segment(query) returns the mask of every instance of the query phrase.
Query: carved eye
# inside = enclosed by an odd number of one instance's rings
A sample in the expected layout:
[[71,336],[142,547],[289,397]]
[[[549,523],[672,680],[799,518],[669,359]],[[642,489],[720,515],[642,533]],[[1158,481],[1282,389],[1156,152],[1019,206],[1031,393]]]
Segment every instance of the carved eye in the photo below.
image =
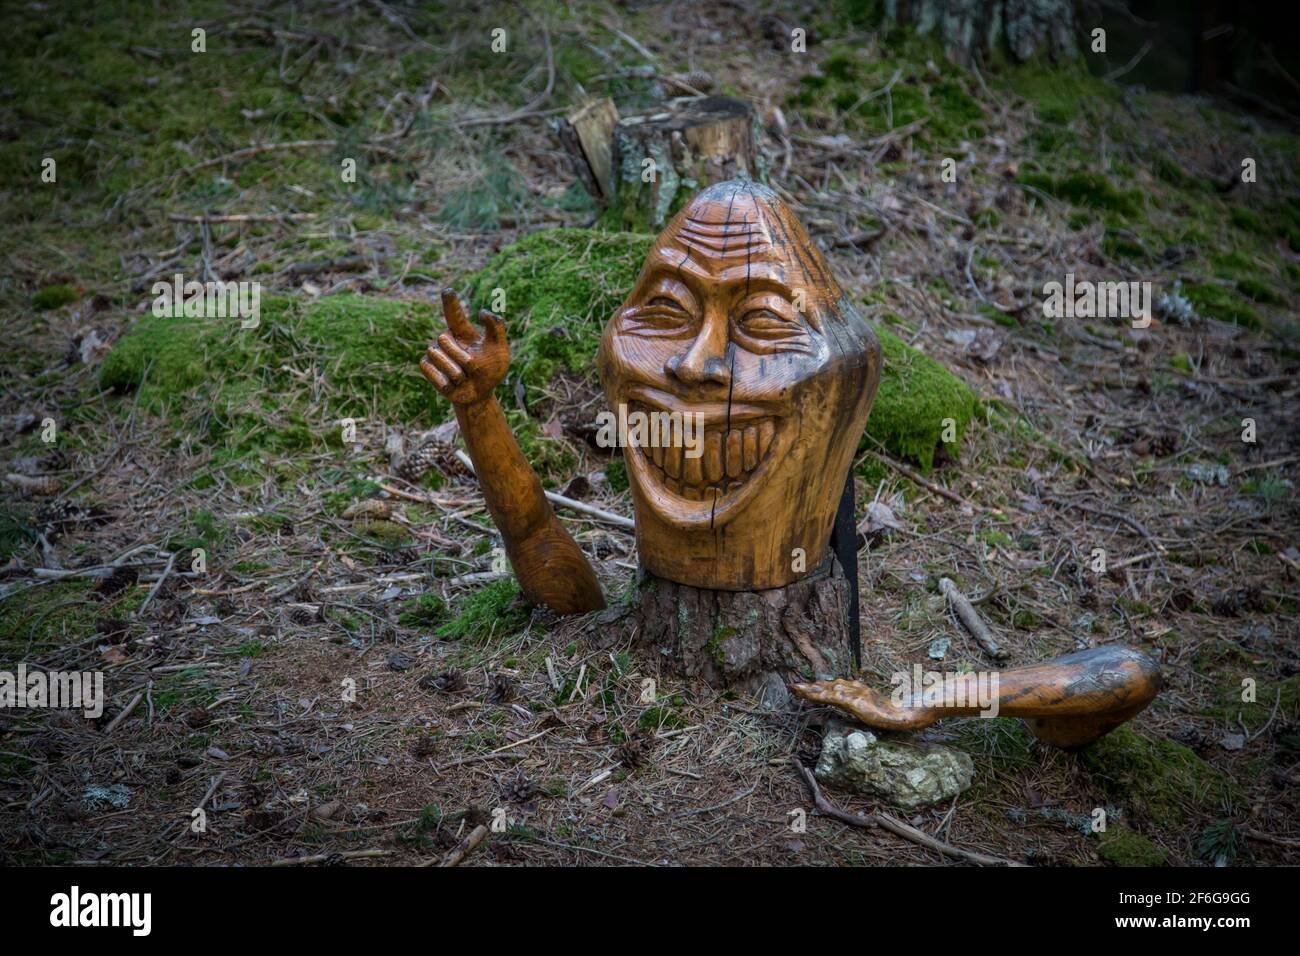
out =
[[772,294],[764,294],[753,297],[740,308],[739,319],[735,321],[734,335],[740,345],[750,351],[762,354],[781,352],[807,352],[809,348],[809,331],[794,315],[788,301],[783,297]]
[[762,338],[779,338],[799,332],[799,324],[789,321],[768,308],[757,308],[749,311],[743,316],[739,323],[742,330],[748,334]]
[[689,331],[693,321],[691,311],[674,297],[662,294],[656,294],[643,304],[629,309],[626,315],[626,327],[629,332],[650,335],[673,335]]

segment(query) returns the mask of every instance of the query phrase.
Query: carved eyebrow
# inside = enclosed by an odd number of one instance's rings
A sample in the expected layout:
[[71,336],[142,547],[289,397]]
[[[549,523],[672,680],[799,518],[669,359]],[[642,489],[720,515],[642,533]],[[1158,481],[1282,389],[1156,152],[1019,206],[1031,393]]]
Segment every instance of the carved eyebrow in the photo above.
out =
[[730,288],[738,286],[746,293],[765,291],[775,292],[789,299],[793,299],[793,292],[785,281],[771,267],[744,262],[725,267],[716,276],[701,268],[698,263],[687,257],[678,262],[670,262],[656,250],[652,255],[651,278],[656,280],[664,275],[676,278],[687,284],[698,298],[703,298],[700,292],[709,286],[721,284]]

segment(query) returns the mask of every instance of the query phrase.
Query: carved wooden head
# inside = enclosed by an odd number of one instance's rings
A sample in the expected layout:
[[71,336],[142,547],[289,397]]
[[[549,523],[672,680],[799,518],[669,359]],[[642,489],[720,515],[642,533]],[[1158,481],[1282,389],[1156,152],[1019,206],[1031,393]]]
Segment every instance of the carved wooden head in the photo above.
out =
[[769,188],[744,180],[714,185],[693,198],[657,237],[633,291],[605,326],[598,360],[605,392],[613,408],[648,417],[677,413],[703,425],[703,441],[685,449],[672,429],[650,429],[657,445],[624,448],[634,502],[641,564],[656,575],[688,585],[720,590],[758,590],[783,586],[811,572],[824,558],[840,494],[879,381],[879,341],[832,277],[823,258],[787,205]]

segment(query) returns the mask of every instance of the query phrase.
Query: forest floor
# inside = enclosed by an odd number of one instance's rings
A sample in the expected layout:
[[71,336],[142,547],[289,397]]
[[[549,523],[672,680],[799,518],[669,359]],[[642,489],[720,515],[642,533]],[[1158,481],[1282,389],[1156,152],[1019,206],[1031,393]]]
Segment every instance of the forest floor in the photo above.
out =
[[[440,861],[475,825],[505,818],[466,864],[934,864],[955,861],[900,837],[817,814],[795,764],[813,765],[827,713],[804,705],[769,714],[748,699],[681,684],[611,616],[561,620],[521,604],[474,482],[446,454],[415,484],[392,474],[384,443],[399,435],[410,449],[447,416],[414,369],[443,284],[463,289],[496,252],[539,228],[589,226],[597,215],[546,124],[585,92],[612,94],[624,112],[654,105],[679,77],[756,103],[772,175],[868,318],[939,361],[974,389],[979,407],[954,456],[915,481],[866,441],[856,467],[859,506],[887,504],[896,526],[865,528],[861,562],[863,672],[881,687],[898,670],[990,666],[938,597],[938,578],[955,578],[1019,664],[1110,642],[1137,646],[1161,661],[1167,687],[1132,724],[1077,755],[1038,745],[1015,720],[947,720],[921,735],[971,752],[976,781],[955,801],[901,817],[951,846],[1035,865],[1300,863],[1296,784],[1300,776],[1299,428],[1300,195],[1295,131],[1219,102],[1128,89],[1067,66],[958,68],[921,41],[792,4],[558,5],[472,14],[391,4],[193,4],[182,14],[114,1],[57,5],[6,24],[0,146],[5,169],[0,410],[0,542],[0,666],[103,671],[110,703],[96,721],[68,711],[0,710],[0,858],[10,863],[215,864],[351,860],[356,865]],[[517,394],[516,421],[550,484],[610,513],[633,515],[620,463],[581,439],[600,404],[593,370],[566,366]],[[247,353],[187,335],[149,339],[141,382],[105,379],[106,352],[146,320],[153,282],[176,274],[260,280],[264,296],[284,295]],[[1161,301],[1150,329],[1101,318],[1045,318],[1042,287],[1066,277],[1152,282]],[[619,525],[562,512],[614,601],[634,589],[636,543]],[[420,334],[376,344],[385,312],[353,339],[301,338],[316,310],[362,310],[358,302],[409,304]],[[888,810],[862,797],[826,790],[842,810]],[[388,517],[354,520],[357,503],[380,499]],[[808,52],[789,52],[791,27],[809,29]],[[355,440],[339,439],[340,408],[357,421]],[[149,380],[150,368],[184,369],[183,380]],[[507,30],[507,52],[490,51],[496,24]],[[1095,808],[1108,811],[1107,833],[1090,832]]]

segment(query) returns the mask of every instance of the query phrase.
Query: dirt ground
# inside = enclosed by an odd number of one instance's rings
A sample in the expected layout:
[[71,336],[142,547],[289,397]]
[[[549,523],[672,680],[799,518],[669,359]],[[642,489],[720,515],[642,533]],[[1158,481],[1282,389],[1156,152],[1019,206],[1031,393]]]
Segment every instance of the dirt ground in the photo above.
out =
[[[770,714],[745,697],[685,684],[639,647],[628,617],[559,618],[512,600],[492,551],[499,545],[473,480],[442,454],[433,481],[405,482],[390,470],[385,436],[415,442],[438,422],[390,418],[378,398],[347,447],[319,440],[294,451],[218,444],[193,394],[163,407],[99,385],[104,352],[148,309],[148,284],[175,271],[259,278],[265,290],[311,299],[342,292],[427,302],[525,233],[593,220],[547,123],[585,88],[644,106],[667,77],[705,69],[714,88],[757,104],[773,175],[863,310],[967,382],[981,401],[958,454],[925,477],[865,442],[856,469],[860,518],[871,501],[888,505],[897,527],[864,527],[860,559],[864,674],[881,687],[948,638],[944,669],[989,664],[937,595],[939,576],[957,579],[1018,664],[1116,642],[1158,658],[1166,689],[1107,749],[1070,755],[1036,743],[1013,721],[948,720],[918,736],[968,750],[977,764],[973,787],[952,801],[910,815],[828,788],[841,810],[892,813],[949,846],[1031,865],[1295,864],[1300,735],[1297,471],[1300,407],[1294,302],[1300,255],[1271,224],[1297,211],[1294,130],[1207,100],[1052,81],[1050,71],[968,71],[813,7],[696,3],[438,13],[387,4],[206,4],[172,16],[114,2],[14,28],[4,58],[18,64],[3,102],[5,163],[33,180],[5,185],[3,464],[2,537],[0,665],[103,671],[110,703],[95,721],[67,711],[0,710],[0,858],[9,863],[388,865],[439,862],[478,825],[504,819],[464,865],[920,865],[964,862],[878,828],[858,828],[817,812],[795,764],[814,765],[828,712],[803,705]],[[631,518],[631,497],[607,479],[609,458],[574,435],[600,405],[590,369],[564,373],[530,411],[565,450],[561,482],[600,509]],[[1042,286],[1069,273],[1187,290],[1185,323],[1167,306],[1152,326],[1042,316]],[[601,519],[561,513],[615,602],[636,580],[633,536]],[[853,90],[924,90],[928,124],[833,97],[844,71]],[[340,202],[330,184],[339,141],[368,149],[363,197]],[[284,409],[331,389],[329,363],[305,357]],[[387,500],[400,534],[388,540],[357,525],[345,506]],[[497,16],[521,44],[507,68],[482,52]],[[978,105],[978,119],[952,134],[945,82]],[[1100,806],[1128,841],[1118,850],[1086,825]],[[805,59],[781,52],[789,25],[814,27]],[[58,193],[41,193],[39,156],[60,156]],[[1257,185],[1229,187],[1245,155],[1269,171]],[[208,28],[207,62],[188,54],[192,25]],[[264,222],[199,221],[210,215],[300,214]],[[239,152],[260,144],[328,140],[336,144]],[[415,370],[375,368],[373,390]],[[960,159],[955,184],[938,175],[944,155]],[[192,570],[192,548],[209,553],[206,570]]]

